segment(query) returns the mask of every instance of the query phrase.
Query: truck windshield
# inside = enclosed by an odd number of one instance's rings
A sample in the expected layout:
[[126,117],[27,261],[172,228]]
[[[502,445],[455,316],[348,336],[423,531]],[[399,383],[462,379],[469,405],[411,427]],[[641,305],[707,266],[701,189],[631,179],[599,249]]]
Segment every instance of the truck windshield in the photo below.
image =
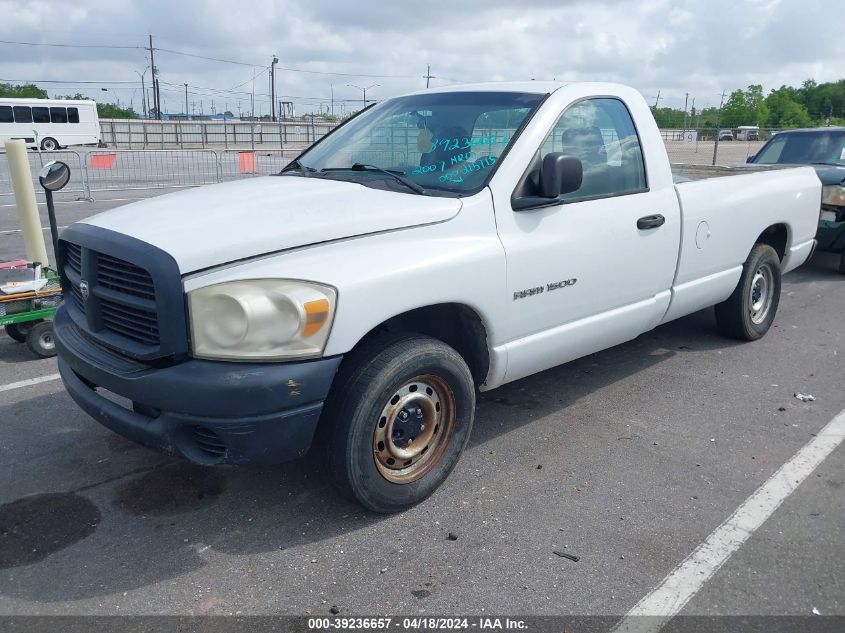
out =
[[453,92],[414,95],[392,99],[371,108],[345,124],[305,153],[283,170],[284,174],[347,180],[373,187],[418,194],[449,196],[470,194],[485,185],[498,161],[511,143],[525,120],[543,99],[543,94],[504,92]]
[[778,134],[762,149],[754,160],[754,163],[765,164],[834,164],[845,165],[845,131],[837,131],[799,132],[782,132]]

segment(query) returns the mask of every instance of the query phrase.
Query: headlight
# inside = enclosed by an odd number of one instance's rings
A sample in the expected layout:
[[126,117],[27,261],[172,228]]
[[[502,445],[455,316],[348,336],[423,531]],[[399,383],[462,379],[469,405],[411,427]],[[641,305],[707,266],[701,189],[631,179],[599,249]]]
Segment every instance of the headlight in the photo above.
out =
[[830,185],[822,187],[822,204],[825,204],[835,206],[845,206],[845,187],[838,185]]
[[330,330],[336,303],[336,292],[333,288],[309,282],[285,280],[257,279],[221,283],[197,289],[188,293],[193,352],[196,358],[235,360],[276,360],[314,358],[322,354]]

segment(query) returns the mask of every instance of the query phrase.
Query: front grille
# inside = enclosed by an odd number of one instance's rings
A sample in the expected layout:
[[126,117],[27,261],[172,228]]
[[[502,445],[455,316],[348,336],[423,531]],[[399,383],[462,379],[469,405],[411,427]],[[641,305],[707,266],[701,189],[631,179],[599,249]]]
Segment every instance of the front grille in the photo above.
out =
[[81,275],[82,266],[81,265],[81,246],[71,243],[66,243],[66,253],[68,266],[78,275]]
[[159,341],[159,332],[156,312],[134,308],[130,308],[115,302],[107,300],[102,300],[100,305],[101,315],[106,328],[146,345],[157,345]]
[[[66,275],[70,283],[70,295],[76,307],[88,321],[89,325],[98,324],[93,330],[104,330],[148,347],[154,347],[160,344],[159,322],[157,313],[155,284],[150,274],[141,267],[116,257],[88,249],[85,254],[87,266],[83,267],[83,249],[75,243],[65,241]],[[88,285],[89,297],[85,298],[80,288],[83,279]]]
[[123,293],[155,301],[155,293],[153,281],[148,272],[139,267],[111,256],[100,253],[97,257],[97,281],[98,285]]

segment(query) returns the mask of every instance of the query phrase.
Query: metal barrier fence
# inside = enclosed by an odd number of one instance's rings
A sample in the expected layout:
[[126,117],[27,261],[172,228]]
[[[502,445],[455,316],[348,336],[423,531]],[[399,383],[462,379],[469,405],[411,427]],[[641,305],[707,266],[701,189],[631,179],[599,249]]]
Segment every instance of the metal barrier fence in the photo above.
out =
[[271,122],[229,121],[161,121],[101,119],[101,139],[110,147],[118,149],[224,148],[254,148],[258,146],[267,146],[282,149],[307,146],[323,137],[334,128],[337,124],[314,120]]
[[[68,164],[71,169],[71,179],[62,191],[86,198],[90,197],[87,179],[88,174],[85,168],[85,162],[80,152],[71,150],[63,150],[51,152],[33,152],[28,155],[30,171],[36,191],[41,191],[38,176],[44,164],[54,160],[59,160]],[[5,152],[0,151],[0,196],[9,196],[14,194],[10,179],[10,172],[7,165]]]
[[[282,150],[268,149],[246,150],[200,150],[95,150],[84,152],[66,150],[46,153],[36,152],[29,155],[31,173],[36,191],[40,191],[38,176],[43,164],[51,160],[62,160],[71,167],[71,180],[62,193],[76,194],[80,199],[93,200],[92,193],[102,191],[183,188],[277,173],[300,153],[300,149]],[[13,195],[4,152],[0,152],[0,197]]]
[[[301,146],[329,130],[302,125],[278,124],[264,136],[259,132],[256,149],[226,149],[226,139],[240,139],[243,134],[254,136],[256,131],[237,130],[241,123],[186,122],[106,121],[117,136],[126,135],[126,143],[141,143],[141,139],[131,140],[138,134],[147,134],[147,139],[156,138],[158,142],[192,144],[198,139],[205,144],[223,138],[225,147],[214,149],[125,149],[69,150],[29,153],[31,175],[38,191],[38,174],[43,164],[51,160],[64,160],[71,168],[71,181],[64,191],[91,200],[93,192],[102,191],[191,187],[278,172],[304,148]],[[762,147],[764,140],[716,140],[716,130],[662,130],[663,138],[671,162],[702,165],[721,164],[742,164]],[[416,130],[397,128],[386,130],[374,137],[368,149],[355,154],[355,162],[406,164],[419,162],[420,151],[416,144]],[[4,152],[0,151],[0,197],[13,194]],[[479,131],[480,138],[512,134],[513,130],[491,130]],[[265,139],[271,139],[282,144],[278,148],[267,145]],[[765,129],[758,138],[770,137],[772,132]],[[287,146],[286,135],[300,147]],[[125,124],[126,128],[119,132],[118,127]]]

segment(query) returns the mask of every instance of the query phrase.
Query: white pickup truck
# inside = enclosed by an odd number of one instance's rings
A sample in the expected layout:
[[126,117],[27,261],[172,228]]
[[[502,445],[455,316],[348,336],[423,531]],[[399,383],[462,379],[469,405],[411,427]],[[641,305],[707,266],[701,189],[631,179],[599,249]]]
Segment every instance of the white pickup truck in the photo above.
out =
[[822,187],[811,167],[675,182],[661,137],[644,99],[634,89],[610,84],[529,82],[453,86],[411,94],[371,106],[311,147],[277,175],[215,185],[138,202],[77,223],[63,231],[59,257],[66,298],[54,321],[61,376],[74,401],[102,424],[131,439],[201,464],[278,462],[304,455],[314,442],[340,488],[371,510],[392,513],[422,500],[444,482],[466,444],[473,424],[476,394],[631,339],[663,323],[715,304],[718,325],[727,336],[753,341],[767,333],[778,307],[782,275],[803,263],[814,250]]

